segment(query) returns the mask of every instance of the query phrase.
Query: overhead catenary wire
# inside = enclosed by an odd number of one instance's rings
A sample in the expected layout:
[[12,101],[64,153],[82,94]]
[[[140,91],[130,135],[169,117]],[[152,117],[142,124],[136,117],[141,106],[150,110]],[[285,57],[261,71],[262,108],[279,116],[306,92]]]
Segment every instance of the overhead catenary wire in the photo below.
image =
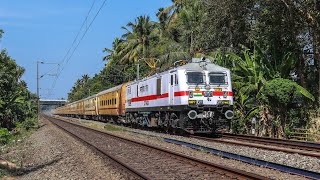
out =
[[69,53],[76,42],[79,36],[82,29],[86,23],[91,12],[93,8],[96,1],[97,0],[94,0],[92,3],[90,8],[80,28],[71,45],[66,54],[62,60],[60,64],[62,64],[66,59]]
[[56,83],[65,67],[65,66],[70,60],[75,52],[79,46],[81,42],[85,36],[95,20],[101,11],[105,4],[106,4],[107,0],[104,0],[100,7],[99,8],[97,12],[90,23],[86,28],[83,34],[80,39],[76,45],[73,49],[69,57],[68,55],[76,41],[79,36],[82,29],[85,23],[87,22],[88,18],[89,15],[92,9],[95,2],[94,0],[93,4],[90,9],[80,29],[80,30],[72,44],[71,48],[68,51],[66,55],[61,64],[64,62],[65,62],[64,65],[62,65],[60,70],[57,75],[54,81],[53,82],[50,92],[51,93],[55,87]]

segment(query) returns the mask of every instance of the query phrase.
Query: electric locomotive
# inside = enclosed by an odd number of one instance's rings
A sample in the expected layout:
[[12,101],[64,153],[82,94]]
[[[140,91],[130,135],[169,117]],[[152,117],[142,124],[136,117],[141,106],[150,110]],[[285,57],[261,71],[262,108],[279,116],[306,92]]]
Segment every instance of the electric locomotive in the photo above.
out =
[[126,88],[126,114],[124,122],[141,126],[156,127],[164,128],[167,130],[173,130],[180,129],[190,133],[219,133],[228,131],[233,114],[232,108],[233,106],[233,98],[231,82],[231,74],[229,69],[219,66],[204,58],[198,59],[193,57],[192,61],[184,65],[176,67],[167,71],[136,81],[129,83]]
[[182,130],[189,133],[221,133],[229,130],[230,122],[233,117],[233,97],[231,83],[231,75],[229,69],[219,66],[204,58],[199,59],[195,58],[190,62],[143,79],[125,83],[103,91],[97,94],[56,109],[54,114],[116,123],[144,127],[154,127],[171,131]]

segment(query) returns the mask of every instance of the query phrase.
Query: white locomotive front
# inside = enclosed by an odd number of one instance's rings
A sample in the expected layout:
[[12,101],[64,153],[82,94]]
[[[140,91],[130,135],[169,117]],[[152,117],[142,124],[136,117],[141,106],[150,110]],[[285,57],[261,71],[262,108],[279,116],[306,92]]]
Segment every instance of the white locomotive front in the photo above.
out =
[[233,100],[230,70],[217,65],[204,58],[200,59],[193,58],[191,62],[186,64],[152,76],[136,81],[129,83],[126,88],[126,122],[136,124],[142,126],[155,127],[159,127],[167,129],[181,129],[190,133],[216,133],[228,130],[233,116],[232,105],[233,107]]

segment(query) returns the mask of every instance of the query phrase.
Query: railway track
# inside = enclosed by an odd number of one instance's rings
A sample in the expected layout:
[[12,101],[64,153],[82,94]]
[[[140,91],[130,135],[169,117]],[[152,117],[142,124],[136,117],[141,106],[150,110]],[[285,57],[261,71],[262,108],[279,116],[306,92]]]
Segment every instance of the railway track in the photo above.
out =
[[100,152],[106,155],[120,164],[137,176],[142,179],[232,179],[266,179],[268,178],[255,174],[208,162],[165,149],[146,144],[117,136],[111,134],[87,127],[46,116],[46,118],[70,134],[96,149]]
[[315,151],[319,151],[320,153],[320,143],[311,142],[307,142],[294,140],[290,140],[273,138],[265,137],[259,137],[248,135],[243,135],[227,134],[223,134],[223,137],[226,138],[230,138],[243,140],[255,142],[265,143],[269,143],[273,144],[282,145],[293,147],[300,149]]
[[[236,138],[229,137],[233,140],[231,142],[227,139],[218,139],[205,137],[197,136],[188,136],[197,139],[206,141],[219,143],[242,146],[257,148],[268,150],[286,152],[284,153],[298,154],[313,157],[320,158],[320,149],[314,148],[309,148],[305,149],[305,147],[296,146],[292,145],[289,146],[285,144],[277,144],[270,142],[263,142],[252,140],[248,140],[244,139],[244,140]],[[235,139],[240,141],[234,141]]]

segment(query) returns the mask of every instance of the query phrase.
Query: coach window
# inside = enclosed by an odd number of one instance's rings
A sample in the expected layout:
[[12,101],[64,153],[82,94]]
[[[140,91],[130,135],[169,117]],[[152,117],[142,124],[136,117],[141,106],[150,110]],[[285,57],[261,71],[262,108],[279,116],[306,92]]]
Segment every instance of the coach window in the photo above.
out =
[[145,91],[148,91],[148,85],[145,86]]
[[116,103],[116,98],[115,100],[115,105]]
[[173,86],[173,75],[171,75],[171,86]]

